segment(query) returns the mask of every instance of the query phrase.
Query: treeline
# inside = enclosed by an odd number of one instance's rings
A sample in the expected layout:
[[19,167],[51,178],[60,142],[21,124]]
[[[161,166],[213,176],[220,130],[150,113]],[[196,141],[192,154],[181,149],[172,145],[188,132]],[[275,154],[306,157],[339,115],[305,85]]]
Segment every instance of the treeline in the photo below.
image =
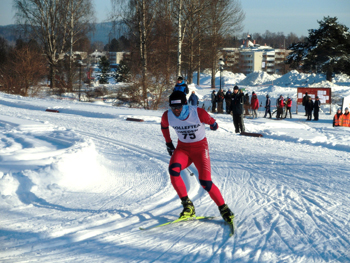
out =
[[131,41],[130,49],[131,53],[130,66],[133,83],[132,87],[128,89],[132,94],[140,94],[140,104],[146,108],[157,108],[162,100],[166,98],[169,92],[173,87],[177,76],[181,75],[190,83],[198,81],[192,80],[193,72],[206,68],[212,71],[212,87],[215,87],[215,76],[218,66],[218,50],[225,45],[226,39],[230,39],[241,30],[244,16],[239,0],[140,0],[136,1],[128,0],[113,0],[114,13],[110,21],[121,21],[128,27],[124,35]]

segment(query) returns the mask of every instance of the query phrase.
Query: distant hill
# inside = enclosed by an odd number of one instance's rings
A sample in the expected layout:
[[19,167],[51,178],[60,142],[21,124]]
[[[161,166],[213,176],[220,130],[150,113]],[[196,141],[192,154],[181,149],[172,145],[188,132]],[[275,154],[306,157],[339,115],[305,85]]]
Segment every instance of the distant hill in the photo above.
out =
[[[107,44],[110,40],[114,38],[118,39],[119,37],[123,35],[123,27],[119,25],[115,26],[115,30],[113,27],[113,23],[111,22],[106,22],[102,23],[96,23],[95,26],[95,31],[88,34],[89,40],[90,38],[91,43],[99,41],[103,42],[103,44]],[[16,30],[17,26],[18,25],[8,25],[4,26],[0,26],[0,36],[5,38],[11,44],[15,44],[16,39],[20,38],[20,33]]]
[[116,25],[113,29],[113,23],[111,22],[106,22],[102,23],[97,23],[95,26],[95,32],[91,32],[88,36],[92,44],[94,42],[100,41],[106,44],[115,37],[117,39],[123,35],[123,29],[125,29],[125,25],[124,27],[120,24]]
[[0,36],[6,39],[10,44],[14,44],[17,39],[18,39],[20,35],[17,30],[17,25],[16,25],[10,24],[12,25],[0,26]]

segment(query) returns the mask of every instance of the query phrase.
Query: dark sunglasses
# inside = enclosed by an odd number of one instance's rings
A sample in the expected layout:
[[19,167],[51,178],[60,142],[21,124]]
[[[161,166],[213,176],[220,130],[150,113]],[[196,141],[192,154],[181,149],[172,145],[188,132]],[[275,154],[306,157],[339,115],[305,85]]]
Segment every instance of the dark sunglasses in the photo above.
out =
[[182,107],[182,105],[178,105],[176,106],[171,106],[171,109],[174,110],[181,109]]

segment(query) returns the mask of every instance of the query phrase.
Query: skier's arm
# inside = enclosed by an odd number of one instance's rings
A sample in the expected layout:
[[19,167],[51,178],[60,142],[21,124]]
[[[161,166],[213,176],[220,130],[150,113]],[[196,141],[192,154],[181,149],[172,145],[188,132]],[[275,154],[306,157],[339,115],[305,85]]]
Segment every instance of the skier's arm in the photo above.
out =
[[210,125],[210,129],[213,130],[217,130],[218,128],[219,127],[214,118],[211,117],[205,110],[201,108],[197,108],[198,115],[201,122],[206,124]]
[[161,121],[161,129],[163,136],[165,139],[166,143],[168,143],[172,142],[170,135],[169,127],[168,116],[168,111],[166,111],[165,113],[164,111]]
[[161,124],[161,129],[164,137],[166,141],[167,150],[170,156],[172,156],[173,152],[174,152],[175,148],[173,144],[171,139],[169,130],[168,115],[168,111],[165,111],[162,117]]

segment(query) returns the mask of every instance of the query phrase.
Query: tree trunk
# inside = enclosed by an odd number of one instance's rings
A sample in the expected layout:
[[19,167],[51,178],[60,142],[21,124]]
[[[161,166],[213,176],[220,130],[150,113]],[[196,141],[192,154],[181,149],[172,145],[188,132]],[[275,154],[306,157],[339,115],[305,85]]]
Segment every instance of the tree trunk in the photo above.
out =
[[182,0],[179,0],[178,23],[178,53],[177,70],[177,76],[181,76],[181,63],[182,57],[181,59],[182,49],[182,24],[181,20],[182,12]]
[[330,81],[331,82],[332,82],[332,78],[333,72],[331,71],[327,71],[326,74],[326,80]]

